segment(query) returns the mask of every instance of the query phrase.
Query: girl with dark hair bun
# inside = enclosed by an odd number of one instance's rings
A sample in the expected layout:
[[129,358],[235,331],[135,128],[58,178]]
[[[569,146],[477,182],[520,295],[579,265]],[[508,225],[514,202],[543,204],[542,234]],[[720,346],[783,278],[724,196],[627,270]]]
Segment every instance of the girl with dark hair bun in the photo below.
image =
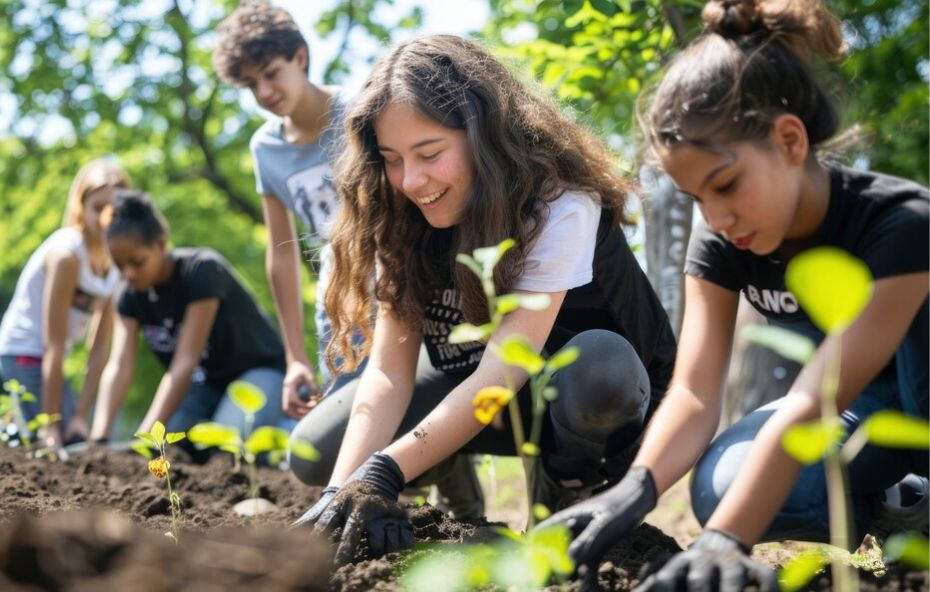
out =
[[[613,489],[550,518],[547,522],[568,524],[576,533],[570,551],[577,563],[594,570],[604,551],[628,534],[656,504],[657,497],[692,469],[691,506],[705,529],[689,550],[674,557],[650,579],[657,589],[742,589],[753,571],[765,590],[777,587],[774,573],[748,560],[751,545],[761,540],[829,540],[829,521],[823,463],[803,467],[782,450],[781,439],[789,427],[818,418],[826,347],[822,344],[783,397],[752,412],[714,439],[721,411],[721,389],[728,365],[740,292],[770,323],[806,334],[819,343],[825,339],[785,285],[785,267],[794,256],[812,247],[833,245],[865,261],[875,279],[873,297],[859,318],[841,335],[828,338],[843,348],[837,402],[848,434],[878,409],[896,409],[924,418],[928,417],[928,190],[914,182],[822,161],[816,152],[839,131],[839,115],[814,71],[814,59],[831,60],[843,54],[841,26],[822,0],[714,0],[704,7],[705,32],[672,62],[651,97],[641,122],[653,153],[679,188],[694,199],[703,217],[692,237],[686,264],[686,304],[677,362],[669,389],[627,477]],[[848,467],[857,535],[927,528],[927,452],[867,446]]]
[[[63,444],[84,440],[88,434],[87,417],[94,401],[102,370],[107,360],[109,338],[113,324],[112,295],[118,284],[119,274],[113,265],[106,247],[104,235],[113,192],[130,186],[130,178],[114,158],[98,158],[83,166],[76,175],[69,190],[63,224],[32,253],[17,281],[13,296],[0,324],[0,373],[4,381],[14,379],[27,391],[36,397],[35,401],[20,401],[22,416],[6,427],[8,437],[28,429],[27,424],[40,412],[60,416],[61,421],[53,423],[42,431],[44,446],[58,454]],[[63,375],[63,364],[73,342],[85,338],[89,353],[83,387],[78,399]]]
[[114,195],[113,218],[107,230],[108,248],[125,281],[117,297],[117,319],[111,358],[104,373],[90,438],[105,440],[132,380],[135,363],[137,337],[140,331],[149,347],[166,369],[138,431],[149,431],[156,420],[166,424],[168,430],[184,432],[198,422],[216,421],[246,430],[246,418],[227,393],[227,386],[235,380],[247,381],[262,391],[268,402],[254,417],[253,427],[276,424],[282,415],[280,402],[285,358],[281,340],[268,317],[244,287],[227,260],[210,248],[168,248],[168,224],[146,194],[128,189]]
[[[336,171],[342,206],[331,236],[336,268],[325,301],[335,329],[329,359],[342,356],[350,366],[371,353],[362,377],[340,384],[293,430],[292,439],[310,441],[322,454],[322,461],[310,464],[291,458],[294,473],[307,484],[330,486],[299,522],[315,523],[317,529],[341,531],[340,558],[353,551],[361,532],[368,532],[369,552],[390,552],[410,543],[410,526],[394,503],[405,484],[418,476],[423,484],[449,479],[459,451],[514,455],[511,429],[486,428],[474,417],[473,398],[484,387],[503,384],[506,371],[514,374],[522,411],[531,410],[525,373],[508,367],[481,342],[447,344],[450,329],[463,321],[487,323],[487,304],[478,279],[454,257],[513,237],[517,243],[495,270],[496,293],[545,293],[551,303],[543,310],[520,309],[508,314],[489,340],[495,343],[512,334],[524,334],[536,350],[553,354],[566,345],[580,348],[580,359],[554,376],[558,395],[546,411],[536,483],[531,484],[536,501],[556,510],[618,480],[625,473],[645,425],[666,386],[676,350],[667,317],[625,239],[622,223],[627,183],[613,172],[615,163],[600,141],[561,112],[555,103],[520,82],[479,44],[456,36],[425,36],[399,45],[382,57],[345,116],[347,146]],[[471,508],[453,507],[454,512],[484,513],[476,481],[455,486]],[[370,334],[360,350],[352,349],[351,332],[360,325]],[[369,326],[374,300],[379,304],[373,334]]]

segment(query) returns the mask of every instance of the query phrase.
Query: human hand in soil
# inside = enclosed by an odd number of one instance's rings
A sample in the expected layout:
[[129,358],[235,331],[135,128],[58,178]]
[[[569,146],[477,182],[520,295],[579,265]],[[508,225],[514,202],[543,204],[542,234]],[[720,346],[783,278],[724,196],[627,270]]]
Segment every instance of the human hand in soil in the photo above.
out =
[[585,578],[597,573],[597,568],[605,552],[620,540],[629,535],[657,503],[657,490],[654,479],[648,468],[637,466],[631,468],[623,479],[612,488],[585,501],[556,513],[541,523],[538,527],[563,524],[571,530],[574,539],[569,548],[569,555],[574,561],[579,574]]
[[320,392],[312,368],[307,364],[297,361],[291,361],[288,365],[283,383],[282,398],[282,407],[287,414],[297,419],[301,418],[309,412],[320,401]]
[[324,511],[328,506],[339,489],[337,486],[328,486],[322,491],[318,501],[290,526],[293,528],[306,524],[315,524]]
[[70,444],[84,441],[88,439],[89,428],[85,419],[86,418],[76,415],[71,418],[67,424],[63,437],[64,444]]
[[396,503],[406,480],[396,462],[388,455],[379,452],[374,454],[350,476],[315,520],[314,533],[327,534],[338,540],[335,560],[338,565],[355,559],[357,552],[362,546],[363,534],[367,541],[367,549],[370,556],[375,557],[409,548],[413,542],[412,527],[405,511]]
[[773,592],[779,589],[777,575],[773,570],[750,559],[750,549],[730,534],[714,529],[705,529],[688,550],[659,560],[650,565],[642,582],[634,592],[690,590],[719,590],[723,592],[742,592],[747,585],[757,585],[761,592]]
[[56,454],[57,455],[63,449],[63,439],[59,423],[54,423],[43,428],[42,433],[42,441],[44,446],[47,450]]

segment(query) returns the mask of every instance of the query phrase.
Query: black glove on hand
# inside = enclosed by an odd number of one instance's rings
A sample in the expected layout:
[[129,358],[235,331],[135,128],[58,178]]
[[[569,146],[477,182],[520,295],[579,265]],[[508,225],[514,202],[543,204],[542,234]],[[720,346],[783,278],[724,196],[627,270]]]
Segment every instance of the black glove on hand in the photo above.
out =
[[761,592],[773,592],[779,589],[778,577],[774,571],[750,559],[750,549],[730,534],[715,529],[705,529],[689,549],[651,565],[646,573],[652,573],[636,588],[636,592],[690,590],[701,591],[742,592],[747,585],[757,584]]
[[379,452],[374,454],[350,476],[315,521],[314,533],[329,534],[338,540],[336,563],[341,564],[352,560],[360,546],[362,535],[367,534],[369,554],[374,557],[408,548],[413,544],[413,530],[405,511],[396,503],[405,483],[404,475],[394,460],[388,455]]
[[317,502],[300,517],[296,521],[292,523],[291,528],[297,527],[306,524],[314,524],[319,518],[330,503],[335,495],[339,491],[339,487],[333,486],[329,486],[323,489]]
[[541,523],[539,527],[560,524],[568,526],[575,538],[569,548],[569,553],[581,575],[597,573],[597,566],[605,552],[612,546],[630,533],[655,506],[657,501],[657,490],[654,479],[648,468],[637,466],[631,468],[620,482],[610,489],[581,503],[556,513]]

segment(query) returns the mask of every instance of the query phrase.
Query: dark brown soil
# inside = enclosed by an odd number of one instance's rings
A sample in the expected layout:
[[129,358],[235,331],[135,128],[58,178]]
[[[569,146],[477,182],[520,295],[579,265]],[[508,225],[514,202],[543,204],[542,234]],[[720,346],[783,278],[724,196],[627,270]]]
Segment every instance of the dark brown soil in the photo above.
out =
[[[145,460],[133,454],[94,450],[63,462],[29,459],[23,450],[0,447],[0,590],[18,592],[48,590],[80,592],[102,590],[212,591],[249,590],[276,591],[317,590],[361,591],[398,589],[397,572],[412,558],[410,553],[354,563],[332,570],[331,549],[305,529],[290,530],[286,527],[315,501],[318,491],[304,486],[286,472],[260,467],[261,494],[279,509],[254,519],[237,516],[231,506],[247,497],[248,481],[244,474],[234,472],[228,455],[216,455],[206,466],[188,464],[172,456],[171,479],[183,505],[180,545],[163,534],[170,530],[170,509],[162,482],[148,474]],[[606,590],[631,590],[643,565],[659,555],[680,549],[675,541],[650,525],[642,525],[633,536],[608,554],[598,573],[599,584]],[[416,541],[449,542],[488,542],[497,536],[489,523],[469,524],[456,523],[431,506],[408,507]],[[926,590],[925,574],[897,575],[882,581],[871,589]],[[557,589],[580,590],[580,582],[574,582]],[[827,589],[816,582],[812,589]]]

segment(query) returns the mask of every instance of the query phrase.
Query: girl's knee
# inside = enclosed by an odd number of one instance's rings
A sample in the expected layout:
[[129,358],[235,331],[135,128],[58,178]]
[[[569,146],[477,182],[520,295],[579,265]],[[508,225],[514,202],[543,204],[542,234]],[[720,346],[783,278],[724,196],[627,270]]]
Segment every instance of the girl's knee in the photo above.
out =
[[603,330],[590,330],[577,335],[565,347],[577,346],[580,350],[579,359],[573,364],[562,369],[557,379],[559,395],[553,404],[553,413],[558,421],[570,428],[579,432],[593,430],[605,436],[617,428],[633,423],[644,423],[650,396],[649,377],[633,346],[619,334]]

